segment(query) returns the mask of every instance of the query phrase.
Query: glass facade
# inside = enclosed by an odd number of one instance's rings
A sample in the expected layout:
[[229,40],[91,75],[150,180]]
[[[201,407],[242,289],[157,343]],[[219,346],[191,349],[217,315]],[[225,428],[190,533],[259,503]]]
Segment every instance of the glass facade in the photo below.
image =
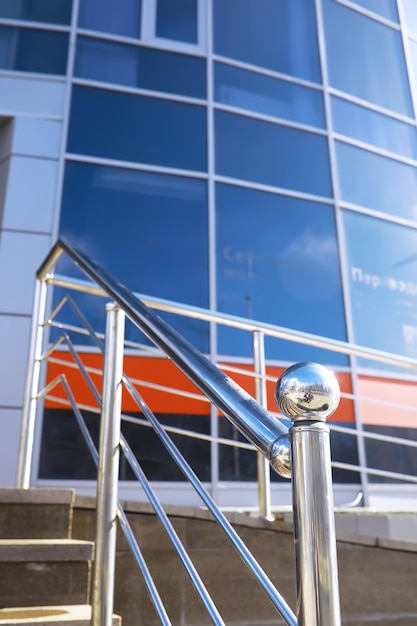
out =
[[[4,1],[0,7],[0,72],[68,83],[68,106],[61,158],[62,187],[55,236],[68,235],[127,286],[136,291],[255,320],[417,358],[417,20],[416,0],[104,0],[82,0],[73,8],[69,0]],[[169,319],[201,351],[241,361],[250,358],[251,346],[238,332],[224,327],[215,334],[201,321]],[[299,360],[317,360],[350,374],[353,361],[342,355],[289,342],[266,342],[267,360],[280,366]],[[224,480],[252,479],[256,469],[238,470],[224,469]],[[347,462],[357,461],[357,447],[353,435],[347,448],[338,455]],[[387,375],[387,367],[373,364],[376,374]],[[103,326],[102,312],[92,311],[93,318]],[[366,371],[370,364],[360,360],[353,364]],[[42,472],[54,472],[43,458]],[[234,465],[224,453],[224,468]],[[201,431],[210,429],[205,414]],[[221,421],[220,431],[230,428]]]

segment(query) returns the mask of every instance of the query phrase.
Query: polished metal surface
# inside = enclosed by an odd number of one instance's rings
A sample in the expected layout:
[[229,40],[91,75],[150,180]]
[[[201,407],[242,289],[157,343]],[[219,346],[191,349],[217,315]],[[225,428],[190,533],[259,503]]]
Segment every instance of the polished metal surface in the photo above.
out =
[[37,280],[35,290],[33,310],[31,339],[24,397],[17,467],[16,487],[28,489],[31,484],[31,471],[36,420],[36,412],[38,407],[37,396],[39,386],[44,333],[44,327],[43,323],[45,318],[47,286],[45,282]]
[[299,363],[288,368],[279,378],[276,385],[275,396],[278,408],[286,416],[291,418],[293,422],[309,420],[318,421],[325,421],[337,408],[340,398],[340,389],[334,374],[326,368],[316,363]]
[[113,626],[113,607],[118,497],[119,445],[121,427],[121,411],[125,314],[117,305],[109,304],[106,308],[107,316],[105,349],[104,356],[103,385],[97,490],[96,536],[92,594],[92,626]]
[[[61,238],[49,255],[53,262],[57,257],[56,248],[60,248],[93,280],[106,291],[109,297],[123,309],[132,322],[179,367],[183,372],[217,407],[256,448],[270,460],[271,450],[277,439],[287,432],[287,428],[275,419],[248,394],[163,320],[133,295],[131,291],[116,280],[66,239]],[[50,270],[48,259],[43,264],[40,271],[43,276]]]
[[[266,371],[265,361],[264,334],[259,331],[254,331],[252,335],[253,341],[254,372],[255,376],[255,397],[257,401],[262,407],[267,408]],[[267,459],[261,452],[257,452],[257,459],[258,495],[259,514],[266,519],[274,519],[271,509],[271,501],[270,478],[271,469]],[[272,461],[272,448],[270,456]]]
[[330,447],[330,431],[324,420],[336,410],[340,394],[336,380],[332,373],[325,368],[311,363],[300,363],[289,368],[281,375],[276,386],[276,398],[280,411],[293,420],[294,425],[289,432],[291,452],[294,528],[296,562],[298,626],[341,626],[337,562],[335,525],[334,521]]

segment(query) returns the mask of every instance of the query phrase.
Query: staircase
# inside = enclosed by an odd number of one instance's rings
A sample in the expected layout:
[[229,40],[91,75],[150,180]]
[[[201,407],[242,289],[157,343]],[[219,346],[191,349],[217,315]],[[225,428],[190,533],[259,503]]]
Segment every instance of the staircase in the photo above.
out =
[[[71,539],[74,492],[70,489],[25,489],[1,488],[0,496],[0,625],[18,624],[36,626],[43,624],[50,626],[83,626],[91,623],[90,589],[91,581],[91,565],[94,549],[94,542]],[[113,621],[114,626],[118,626],[122,620],[116,616]]]

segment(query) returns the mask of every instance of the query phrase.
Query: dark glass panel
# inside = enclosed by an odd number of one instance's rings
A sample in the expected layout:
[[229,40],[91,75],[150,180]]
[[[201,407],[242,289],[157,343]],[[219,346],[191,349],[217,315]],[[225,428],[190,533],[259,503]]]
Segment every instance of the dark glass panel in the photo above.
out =
[[[70,162],[66,166],[60,233],[76,243],[103,267],[133,291],[204,307],[208,307],[208,259],[206,182],[194,179]],[[206,323],[171,315],[170,322],[202,351],[208,351],[208,331]],[[103,327],[104,314],[102,304],[91,303],[92,327]],[[132,339],[138,333],[130,325],[126,332]],[[71,264],[60,271],[74,273]]]
[[[409,447],[392,443],[365,438],[366,446],[367,466],[378,470],[401,473],[414,477],[417,475],[417,455],[415,447]],[[371,433],[394,437],[399,437],[413,442],[417,442],[417,429],[410,427],[399,427],[393,424],[393,426],[383,425],[366,425],[365,430]],[[392,478],[381,476],[376,476],[372,474],[368,476],[371,483],[398,484],[402,483]],[[404,481],[402,482],[406,484],[411,484]]]
[[286,81],[220,63],[214,63],[215,99],[221,103],[276,117],[323,128],[325,127],[325,121],[323,99],[321,91],[305,87]]
[[157,0],[156,27],[156,36],[163,38],[194,44],[198,44],[197,11],[197,0],[175,0],[175,3],[170,0]]
[[300,0],[296,3],[292,0],[244,0],[227,0],[214,0],[214,14],[213,18],[214,34],[214,52],[217,54],[315,82],[321,82],[321,76],[318,49],[314,3],[312,0]]
[[135,162],[139,162],[202,171],[206,171],[206,111],[203,107],[160,99],[78,86],[74,86],[71,112],[68,148],[70,152]]
[[[311,202],[218,183],[216,188],[217,306],[220,311],[336,339],[345,339],[345,325],[335,222],[333,207]],[[345,357],[330,353],[326,355],[314,348],[270,340],[268,344],[267,357],[281,360],[324,360],[335,363],[345,362]],[[239,333],[219,327],[219,353],[227,355],[250,356],[250,336],[244,343]]]
[[255,182],[323,196],[331,196],[331,186],[327,138],[320,135],[217,110],[215,118],[216,160],[216,173],[223,175]]
[[0,5],[0,17],[20,20],[58,24],[70,24],[71,18],[72,0],[1,0]]
[[0,26],[0,69],[39,73],[64,75],[66,71],[69,36],[65,33],[30,29],[5,26]]
[[111,42],[93,38],[79,37],[77,41],[77,50],[75,68],[75,75],[84,78],[156,91],[160,91],[200,98],[206,98],[206,62],[201,58],[159,50]]
[[333,0],[323,0],[329,80],[331,86],[373,103],[408,116],[413,116],[412,105],[400,32],[370,18]]
[[331,97],[334,130],[338,133],[344,134],[360,141],[371,144],[388,151],[394,152],[417,160],[417,131],[414,125],[403,122],[367,108],[337,97]]
[[[46,409],[44,413],[42,440],[39,469],[39,478],[48,479],[96,480],[97,469],[91,457],[73,413],[69,410]],[[122,431],[149,480],[160,481],[178,481],[185,480],[183,475],[153,430],[143,426],[128,422],[122,422]],[[210,481],[210,442],[179,435],[172,434],[171,439],[193,468],[200,480]],[[209,435],[210,416],[199,415],[157,414],[160,423]],[[89,431],[97,447],[99,438],[100,415],[84,411],[83,416]],[[121,454],[119,474],[120,480],[137,480],[125,458]],[[140,414],[135,414],[139,419],[144,417]]]
[[400,217],[415,220],[417,216],[416,208],[417,188],[417,168],[407,164],[362,149],[342,142],[336,142],[340,189],[342,200]]
[[382,16],[398,24],[398,13],[396,4],[396,0],[353,0],[355,4],[356,4],[366,9]]
[[[350,211],[343,211],[346,241],[352,316],[355,342],[371,348],[417,358],[417,231],[409,228]],[[389,367],[375,362],[368,362],[374,368]]]
[[87,29],[100,31],[133,38],[140,38],[141,32],[141,14],[142,4],[141,0],[106,0],[104,8],[102,0],[82,0],[80,3],[79,20],[79,27]]

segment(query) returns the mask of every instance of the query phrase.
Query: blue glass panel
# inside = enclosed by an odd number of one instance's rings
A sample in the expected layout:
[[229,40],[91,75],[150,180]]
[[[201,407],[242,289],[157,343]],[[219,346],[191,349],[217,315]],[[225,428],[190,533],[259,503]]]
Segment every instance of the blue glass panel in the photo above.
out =
[[417,231],[406,227],[352,212],[344,211],[344,221],[350,282],[351,305],[356,343],[377,349],[417,358]]
[[317,82],[321,82],[321,76],[318,49],[314,1],[310,0],[282,0],[278,2],[274,0],[234,0],[214,0],[213,6],[214,10],[213,22],[214,32],[214,53],[290,75]]
[[337,157],[339,172],[340,191],[342,200],[404,218],[417,220],[417,168],[341,142],[337,142]]
[[75,68],[75,75],[80,77],[85,78],[157,91],[163,91],[188,96],[206,98],[206,63],[204,59],[182,54],[173,53],[154,49],[116,43],[93,38],[79,37],[77,41],[77,50]]
[[[79,245],[101,265],[134,291],[204,307],[208,306],[208,263],[206,182],[201,180],[85,164],[69,162],[66,167],[60,228],[60,234],[66,236]],[[207,351],[207,326],[201,322],[178,318],[175,323],[199,349]],[[92,315],[96,317],[98,326],[103,325],[102,307],[92,309]],[[134,337],[133,329],[129,328],[130,337]]]
[[74,86],[71,112],[68,148],[69,152],[136,162],[148,163],[194,170],[206,170],[206,108],[177,102],[104,90]]
[[417,34],[417,3],[413,0],[402,0],[404,9],[406,25],[409,30],[416,34]]
[[1,0],[0,5],[0,17],[21,20],[59,24],[70,24],[71,18],[72,0]]
[[141,0],[107,0],[103,9],[103,0],[84,0],[80,2],[79,21],[79,27],[135,38],[140,38],[141,32]]
[[400,32],[372,19],[333,0],[323,0],[328,67],[331,86],[386,108],[412,117],[413,113]]
[[[218,183],[216,190],[217,304],[219,311],[338,339],[345,339],[345,325],[334,214],[331,206]],[[286,360],[324,359],[323,353],[318,350],[272,340],[268,344],[267,357]],[[245,344],[238,333],[219,327],[219,352],[228,355],[250,355],[250,340]],[[334,363],[346,362],[343,356],[328,353],[325,358]]]
[[319,135],[225,112],[217,111],[215,118],[216,146],[216,173],[232,177],[324,196],[331,196],[331,190],[327,138]]
[[0,26],[0,68],[20,71],[64,75],[66,71],[69,36],[65,33],[39,30],[4,26]]
[[215,99],[224,104],[246,109],[260,113],[314,126],[325,128],[323,97],[321,91],[311,89],[286,81],[220,63],[214,63]]
[[412,158],[417,160],[417,130],[414,125],[408,124],[340,98],[331,97],[334,131],[389,151]]
[[360,6],[384,17],[398,24],[398,13],[396,4],[396,0],[353,0],[354,3]]
[[170,0],[157,0],[156,29],[156,33],[157,37],[190,43],[197,44],[197,0],[175,0],[175,3]]
[[414,40],[409,39],[409,47],[412,66],[414,78],[414,85],[416,89],[417,87],[417,42],[413,41]]

